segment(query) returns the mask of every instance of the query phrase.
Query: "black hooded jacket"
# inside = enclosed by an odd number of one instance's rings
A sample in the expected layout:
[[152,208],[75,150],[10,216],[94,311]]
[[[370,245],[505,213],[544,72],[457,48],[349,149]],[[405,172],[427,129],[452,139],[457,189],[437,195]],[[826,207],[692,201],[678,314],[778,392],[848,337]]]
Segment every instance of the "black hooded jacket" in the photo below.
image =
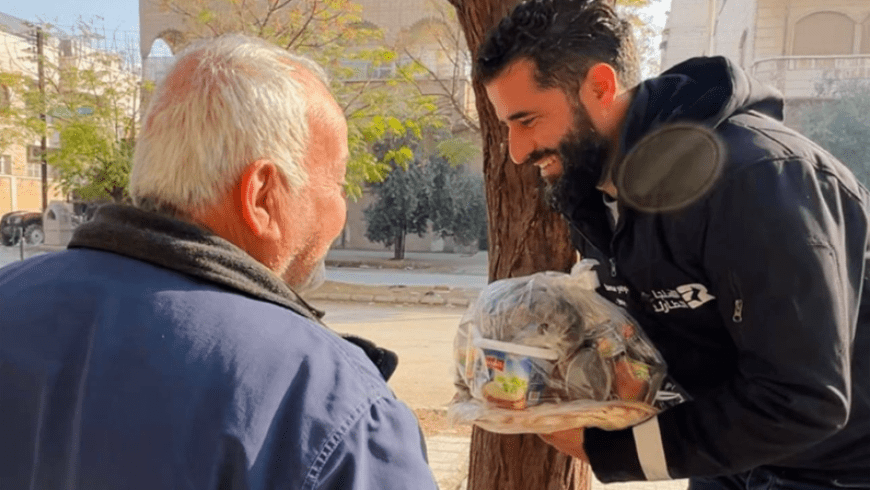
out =
[[814,143],[782,124],[783,100],[774,90],[759,83],[724,58],[694,58],[639,86],[623,130],[620,151],[627,152],[649,131],[672,122],[695,122],[714,129],[727,147],[728,157],[723,176],[703,199],[676,213],[646,214],[619,205],[619,220],[612,232],[600,194],[565,211],[576,246],[583,256],[599,260],[600,293],[629,310],[665,357],[670,373],[692,398],[631,429],[611,432],[587,428],[585,447],[597,477],[604,482],[734,474],[762,466],[810,480],[870,483],[870,291],[868,287],[868,192],[845,166]]

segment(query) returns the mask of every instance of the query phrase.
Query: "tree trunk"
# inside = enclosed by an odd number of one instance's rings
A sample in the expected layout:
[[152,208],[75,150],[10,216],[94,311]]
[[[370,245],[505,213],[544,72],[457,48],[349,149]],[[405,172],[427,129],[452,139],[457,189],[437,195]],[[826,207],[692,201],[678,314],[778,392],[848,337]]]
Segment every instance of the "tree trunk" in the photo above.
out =
[[[472,80],[482,135],[488,218],[489,280],[527,275],[542,270],[568,270],[575,260],[576,255],[571,245],[566,223],[543,202],[538,170],[532,166],[519,167],[511,162],[507,153],[507,132],[499,123],[481,82]],[[472,434],[468,490],[579,490],[591,488],[589,467],[557,452],[534,435],[509,436],[490,433],[475,427]],[[514,4],[514,0],[449,0],[455,8],[460,25],[465,34],[470,52],[475,53],[487,31],[499,21]]]
[[404,229],[398,233],[395,239],[394,244],[394,260],[400,260],[404,259],[405,243],[405,234]]

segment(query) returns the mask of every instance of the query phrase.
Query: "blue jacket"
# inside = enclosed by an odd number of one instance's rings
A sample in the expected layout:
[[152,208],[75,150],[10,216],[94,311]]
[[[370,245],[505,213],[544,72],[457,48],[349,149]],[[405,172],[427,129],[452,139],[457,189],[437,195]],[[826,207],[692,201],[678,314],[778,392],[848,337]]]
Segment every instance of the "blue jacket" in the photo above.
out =
[[612,232],[600,194],[566,212],[580,253],[599,260],[600,293],[627,308],[665,357],[670,373],[692,399],[635,428],[612,432],[588,429],[585,446],[597,476],[603,481],[674,478],[732,474],[763,466],[805,481],[839,481],[845,485],[870,486],[870,292],[867,263],[870,251],[870,195],[841,162],[782,123],[783,100],[724,58],[700,58],[687,61],[638,87],[622,135],[622,151],[628,151],[649,131],[672,122],[694,122],[715,130],[729,152],[722,177],[705,198],[680,211],[656,214],[644,213],[621,206],[617,225]]
[[[240,279],[210,280],[150,262],[135,244],[143,237],[112,228],[114,240],[79,240],[79,248],[32,258],[0,269],[0,488],[79,489],[114,488],[137,489],[436,489],[426,458],[422,437],[414,414],[393,395],[376,366],[361,349],[319,324],[300,300],[296,312],[257,293],[257,287],[232,287]],[[214,275],[256,276],[258,264],[243,257],[238,266],[227,260],[210,270]],[[207,261],[216,248],[225,256],[244,253],[212,235],[206,253],[185,251],[191,263]],[[151,240],[166,250],[183,240],[178,232],[169,240]],[[131,211],[114,209],[114,218],[124,220]],[[107,226],[105,213],[88,230]]]

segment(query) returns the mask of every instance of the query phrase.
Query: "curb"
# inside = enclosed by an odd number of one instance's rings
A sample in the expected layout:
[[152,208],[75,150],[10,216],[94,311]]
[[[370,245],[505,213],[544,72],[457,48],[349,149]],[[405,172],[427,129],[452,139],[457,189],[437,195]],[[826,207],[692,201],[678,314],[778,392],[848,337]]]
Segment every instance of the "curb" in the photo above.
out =
[[392,294],[388,292],[375,293],[369,292],[324,292],[314,291],[305,296],[305,300],[318,301],[350,302],[374,304],[399,304],[444,307],[467,307],[476,299],[478,292],[474,290],[459,290],[457,291],[450,291],[447,295],[431,292],[421,294],[419,293]]

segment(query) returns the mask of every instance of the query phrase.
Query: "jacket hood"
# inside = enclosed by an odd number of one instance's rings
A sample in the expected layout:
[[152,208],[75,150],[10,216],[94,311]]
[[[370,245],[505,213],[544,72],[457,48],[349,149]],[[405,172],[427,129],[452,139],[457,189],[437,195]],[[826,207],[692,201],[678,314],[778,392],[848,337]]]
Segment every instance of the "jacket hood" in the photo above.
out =
[[688,60],[677,65],[666,71],[660,76],[643,82],[639,85],[627,115],[619,148],[624,155],[647,133],[669,123],[683,122],[688,123],[697,123],[713,129],[733,114],[742,112],[757,111],[781,121],[783,117],[783,97],[778,91],[752,78],[742,69],[724,57],[702,57]]

